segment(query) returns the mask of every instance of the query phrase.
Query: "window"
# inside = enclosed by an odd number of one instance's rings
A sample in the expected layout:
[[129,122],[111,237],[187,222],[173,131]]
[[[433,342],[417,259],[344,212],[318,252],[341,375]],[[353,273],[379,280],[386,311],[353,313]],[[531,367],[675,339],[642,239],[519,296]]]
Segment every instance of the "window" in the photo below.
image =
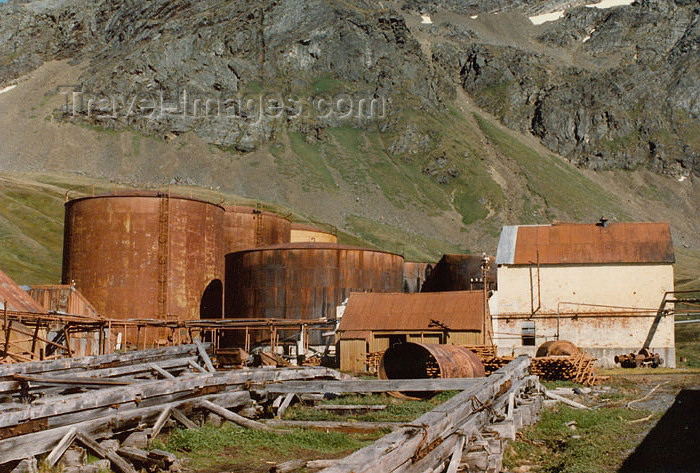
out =
[[535,321],[526,321],[522,323],[521,330],[522,346],[535,346]]

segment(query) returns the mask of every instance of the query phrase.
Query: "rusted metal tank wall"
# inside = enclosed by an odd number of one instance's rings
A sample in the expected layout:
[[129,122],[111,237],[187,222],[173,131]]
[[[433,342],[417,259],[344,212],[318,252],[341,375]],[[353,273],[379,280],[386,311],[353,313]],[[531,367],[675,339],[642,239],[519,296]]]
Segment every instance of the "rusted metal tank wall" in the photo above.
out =
[[63,266],[63,284],[73,284],[92,303],[101,315],[113,318],[150,318],[186,320],[199,318],[202,307],[202,297],[207,287],[223,278],[223,207],[196,199],[149,192],[113,194],[71,200],[66,203]]
[[310,242],[323,243],[338,243],[337,235],[319,228],[310,225],[298,223],[292,223],[291,226],[290,243],[306,243]]
[[[470,290],[483,289],[481,264],[484,256],[476,254],[454,255],[444,255],[434,267],[430,275],[423,285],[422,292],[437,292]],[[486,283],[489,290],[497,290],[497,269],[494,256],[488,256],[489,267],[486,273]]]
[[429,278],[433,271],[434,263],[420,262],[404,262],[404,286],[403,291],[407,293],[420,293],[425,281]]
[[254,248],[279,244],[290,243],[291,222],[282,216],[250,207],[236,206],[226,206],[225,210],[224,223],[224,254]]
[[336,308],[352,292],[372,291],[377,292],[397,292],[401,290],[403,279],[403,257],[395,254],[349,246],[326,243],[293,243],[233,253],[226,256],[225,313],[227,317],[242,318],[316,319],[326,317],[335,317]]

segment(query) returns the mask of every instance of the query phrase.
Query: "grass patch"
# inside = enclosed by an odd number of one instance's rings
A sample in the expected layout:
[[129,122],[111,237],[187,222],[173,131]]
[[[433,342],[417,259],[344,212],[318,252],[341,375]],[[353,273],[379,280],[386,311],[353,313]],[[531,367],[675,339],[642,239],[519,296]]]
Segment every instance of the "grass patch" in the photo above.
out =
[[267,471],[270,465],[266,461],[279,462],[299,458],[319,458],[331,456],[341,456],[361,448],[375,440],[382,434],[366,435],[351,435],[342,433],[295,429],[286,434],[245,429],[226,422],[221,428],[208,426],[192,430],[173,430],[165,445],[166,449],[191,459],[189,466],[196,471],[203,468],[224,467],[239,465],[248,465],[251,471]]
[[369,242],[377,248],[386,251],[402,254],[409,261],[436,261],[442,254],[451,253],[467,253],[467,250],[443,241],[410,233],[396,227],[358,216],[354,215],[346,218],[346,227],[365,241]]
[[[592,215],[607,215],[620,220],[630,219],[623,211],[618,198],[584,176],[574,167],[553,156],[540,154],[517,140],[512,136],[475,113],[474,116],[482,130],[489,138],[491,142],[520,167],[527,181],[530,192],[540,196],[546,203],[545,215],[536,220],[548,221],[557,215],[549,213],[553,210],[567,217],[577,220],[589,220]],[[536,213],[536,209],[531,209],[532,214]]]
[[[650,412],[643,410],[632,410],[620,408],[604,408],[588,411],[583,411],[560,405],[552,409],[545,410],[539,423],[522,431],[525,440],[516,441],[508,446],[504,458],[504,466],[508,469],[513,469],[521,465],[529,465],[532,471],[543,473],[601,473],[617,471],[627,455],[627,451],[638,443],[640,428],[646,424],[630,424],[629,421],[646,417]],[[575,421],[575,430],[566,424]]]
[[299,174],[304,177],[304,191],[317,190],[327,190],[335,187],[335,180],[327,165],[323,150],[321,144],[312,144],[306,143],[305,138],[300,132],[290,132],[289,136],[292,150],[298,158],[297,162]]
[[[700,323],[694,323],[690,324],[675,324],[676,353],[676,357],[678,361],[677,366],[688,368],[700,368]],[[682,357],[686,361],[680,361]]]

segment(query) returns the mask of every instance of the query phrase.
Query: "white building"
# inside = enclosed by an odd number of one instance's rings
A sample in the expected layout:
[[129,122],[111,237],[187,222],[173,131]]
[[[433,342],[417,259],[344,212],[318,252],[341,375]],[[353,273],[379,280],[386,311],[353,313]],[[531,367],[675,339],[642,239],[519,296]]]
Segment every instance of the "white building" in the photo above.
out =
[[660,308],[667,294],[674,290],[673,264],[675,260],[669,225],[665,223],[610,223],[602,220],[596,224],[556,223],[548,225],[522,226],[505,226],[501,234],[496,259],[498,270],[498,290],[490,300],[495,343],[500,355],[527,353],[533,355],[540,343],[557,339],[568,340],[598,358],[600,366],[614,366],[614,355],[639,351],[644,345],[661,354],[665,366],[675,367],[674,325],[673,315],[666,315]]

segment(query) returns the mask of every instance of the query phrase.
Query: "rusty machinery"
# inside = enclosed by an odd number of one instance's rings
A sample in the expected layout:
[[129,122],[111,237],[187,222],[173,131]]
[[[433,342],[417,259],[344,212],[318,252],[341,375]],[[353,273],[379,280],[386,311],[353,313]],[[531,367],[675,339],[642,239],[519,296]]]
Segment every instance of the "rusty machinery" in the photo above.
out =
[[642,348],[637,354],[633,353],[617,355],[614,358],[615,363],[619,363],[622,368],[632,368],[643,367],[643,366],[655,368],[663,364],[663,360],[658,353],[653,353],[647,348]]

